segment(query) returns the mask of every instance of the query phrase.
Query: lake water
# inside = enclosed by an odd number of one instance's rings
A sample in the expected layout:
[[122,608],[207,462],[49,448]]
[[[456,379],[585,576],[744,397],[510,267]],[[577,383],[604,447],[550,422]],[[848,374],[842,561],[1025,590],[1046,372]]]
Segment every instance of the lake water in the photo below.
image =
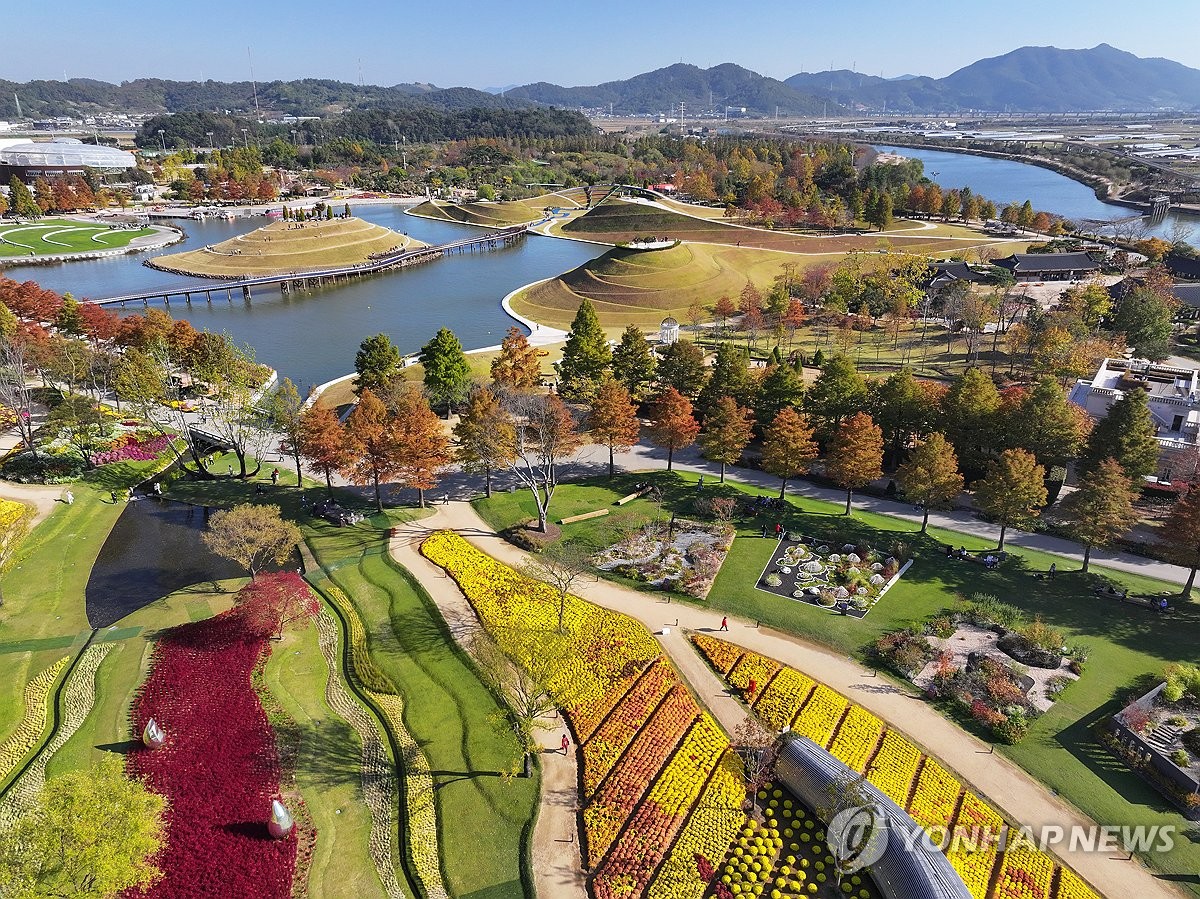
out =
[[[1051,170],[1023,163],[969,154],[904,147],[876,146],[877,150],[922,160],[926,176],[948,190],[966,187],[1001,206],[1030,199],[1035,209],[1054,213],[1074,222],[1085,220],[1109,220],[1128,217],[1136,211],[1131,208],[1098,200],[1090,187]],[[1163,221],[1150,227],[1150,233],[1168,237],[1174,222],[1181,221],[1194,229],[1193,238],[1200,238],[1200,217],[1169,212]]]
[[[275,287],[256,291],[251,302],[244,301],[235,287],[231,303],[223,291],[215,291],[211,306],[201,298],[186,306],[182,298],[172,298],[171,315],[188,319],[199,329],[229,333],[236,341],[253,346],[258,360],[277,369],[282,377],[290,377],[302,390],[353,371],[355,352],[364,337],[386,332],[403,353],[416,352],[443,325],[453,330],[467,349],[498,344],[514,321],[499,307],[504,296],[525,284],[565,272],[601,254],[605,247],[531,235],[513,247],[481,253],[456,254],[408,269],[284,295]],[[191,280],[141,266],[144,255],[134,254],[99,260],[11,268],[6,276],[19,280],[34,280],[50,290],[73,293],[77,298],[118,295]],[[357,206],[355,215],[434,245],[480,234],[482,229],[408,216],[396,205]],[[263,226],[269,220],[259,217],[231,221],[180,222],[189,238],[167,250],[173,252],[202,247]],[[126,306],[125,315],[143,311],[139,303]]]

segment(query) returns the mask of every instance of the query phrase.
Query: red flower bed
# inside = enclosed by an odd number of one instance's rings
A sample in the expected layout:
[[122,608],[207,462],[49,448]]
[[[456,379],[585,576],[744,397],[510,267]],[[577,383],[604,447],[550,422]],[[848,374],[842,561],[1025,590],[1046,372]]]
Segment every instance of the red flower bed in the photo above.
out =
[[588,856],[592,865],[598,863],[605,854],[627,819],[633,814],[652,780],[662,768],[699,713],[695,700],[685,687],[675,686],[630,745],[620,765],[614,768],[583,814],[588,840]]
[[646,672],[616,707],[602,725],[582,747],[584,797],[590,797],[608,773],[666,693],[678,682],[673,669],[665,660],[660,658]]
[[235,610],[205,621],[182,625],[167,632],[156,645],[150,675],[137,696],[133,711],[134,733],[140,733],[152,716],[167,733],[166,745],[155,751],[140,749],[128,755],[129,774],[145,779],[149,787],[169,799],[167,843],[158,862],[165,876],[144,894],[135,891],[126,895],[179,899],[183,897],[221,897],[225,899],[290,899],[296,852],[296,839],[271,840],[267,831],[272,799],[280,795],[280,771],[274,736],[250,678],[269,652],[266,635]]

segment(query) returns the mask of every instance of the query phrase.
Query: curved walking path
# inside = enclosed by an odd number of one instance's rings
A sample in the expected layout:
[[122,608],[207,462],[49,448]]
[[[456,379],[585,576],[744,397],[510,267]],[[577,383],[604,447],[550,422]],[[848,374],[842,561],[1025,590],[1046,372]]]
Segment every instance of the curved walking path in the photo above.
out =
[[[1037,828],[1042,825],[1093,827],[1096,823],[1047,789],[990,746],[957,727],[921,699],[865,670],[851,659],[812,643],[731,617],[729,639],[799,669],[854,700],[903,733],[921,735],[915,742],[934,753],[1011,821]],[[734,729],[747,712],[724,688],[691,647],[683,631],[717,631],[721,615],[688,605],[669,603],[601,579],[574,592],[599,605],[630,615],[654,631],[664,651],[727,730]],[[466,502],[440,505],[433,516],[405,526],[392,541],[392,555],[415,575],[457,630],[473,626],[474,614],[452,579],[418,553],[419,542],[433,530],[453,529],[474,545],[506,564],[519,568],[528,560],[525,553],[496,534]],[[578,846],[562,843],[567,827],[574,840],[576,798],[565,793],[577,789],[573,771],[568,782],[547,755],[546,791],[534,838],[534,870],[540,896],[583,895]],[[1109,899],[1177,899],[1184,894],[1125,853],[1072,852],[1060,847],[1054,853]],[[567,888],[579,881],[578,894]]]

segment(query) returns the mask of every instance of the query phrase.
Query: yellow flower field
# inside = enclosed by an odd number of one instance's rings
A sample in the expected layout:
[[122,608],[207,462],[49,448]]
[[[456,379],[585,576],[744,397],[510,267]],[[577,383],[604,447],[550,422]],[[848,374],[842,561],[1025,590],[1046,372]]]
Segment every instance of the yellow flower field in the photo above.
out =
[[908,797],[922,757],[921,751],[898,732],[888,729],[884,735],[883,740],[868,772],[867,779],[902,808],[907,807]]

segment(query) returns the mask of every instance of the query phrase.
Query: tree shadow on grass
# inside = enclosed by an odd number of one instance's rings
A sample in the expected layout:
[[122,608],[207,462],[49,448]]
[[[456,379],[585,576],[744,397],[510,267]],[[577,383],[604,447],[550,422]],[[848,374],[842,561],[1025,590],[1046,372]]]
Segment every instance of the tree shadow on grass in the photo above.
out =
[[127,740],[104,744],[99,744],[94,747],[98,750],[123,755],[127,755],[142,746],[141,741],[133,739],[127,739]]

